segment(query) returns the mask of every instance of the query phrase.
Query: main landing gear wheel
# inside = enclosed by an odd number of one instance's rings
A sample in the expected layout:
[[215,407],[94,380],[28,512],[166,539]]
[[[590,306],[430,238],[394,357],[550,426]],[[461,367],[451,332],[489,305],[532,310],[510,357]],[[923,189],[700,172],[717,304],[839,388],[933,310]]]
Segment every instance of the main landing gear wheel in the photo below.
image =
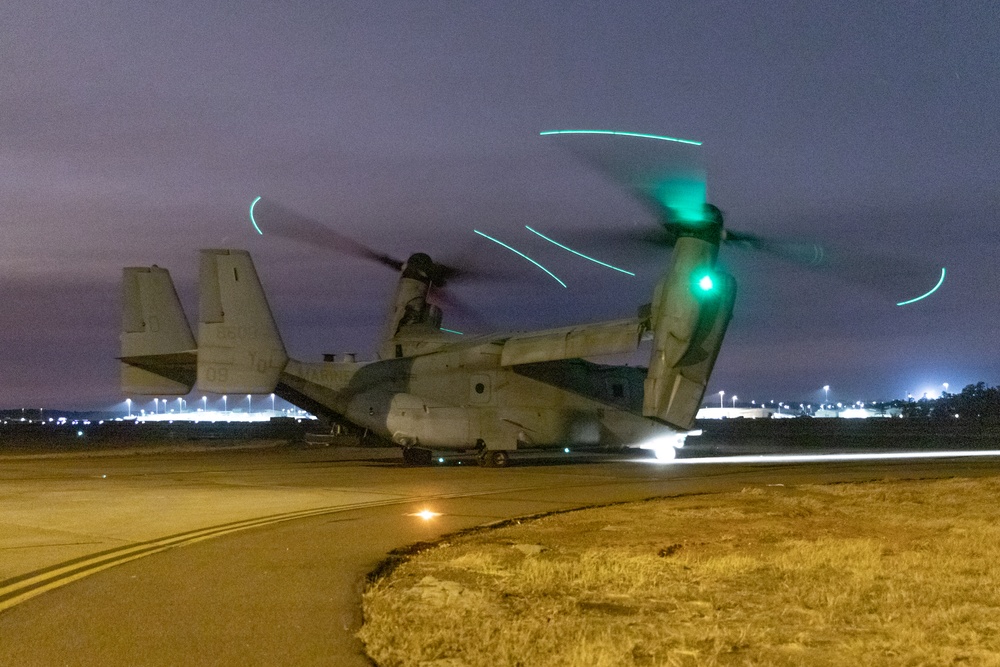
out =
[[510,458],[508,452],[501,450],[488,450],[481,453],[479,457],[479,462],[482,467],[505,467],[509,464]]
[[432,452],[426,449],[414,447],[408,447],[403,449],[403,456],[405,464],[409,466],[429,466],[432,462]]

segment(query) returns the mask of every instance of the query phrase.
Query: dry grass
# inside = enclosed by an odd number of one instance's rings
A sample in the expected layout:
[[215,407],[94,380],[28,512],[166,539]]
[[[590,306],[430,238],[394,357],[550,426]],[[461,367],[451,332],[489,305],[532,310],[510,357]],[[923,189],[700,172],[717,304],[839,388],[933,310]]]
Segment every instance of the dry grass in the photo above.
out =
[[569,513],[462,537],[423,552],[374,585],[364,595],[365,624],[360,633],[371,656],[383,667],[405,666],[688,665],[1000,665],[1000,508],[1000,478],[745,489],[742,493],[675,498]]

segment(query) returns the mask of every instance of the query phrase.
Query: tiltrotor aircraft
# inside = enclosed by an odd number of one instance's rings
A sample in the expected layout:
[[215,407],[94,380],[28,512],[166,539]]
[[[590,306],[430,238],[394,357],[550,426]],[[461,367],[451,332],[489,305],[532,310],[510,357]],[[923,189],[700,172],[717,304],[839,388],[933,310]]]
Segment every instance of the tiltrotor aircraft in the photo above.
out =
[[[677,168],[676,152],[690,147],[667,145],[667,159],[653,159],[651,169],[621,169],[629,160],[608,159],[604,146],[584,155],[618,178],[624,177],[656,211],[672,250],[668,264],[648,303],[630,317],[556,329],[458,338],[442,331],[442,310],[428,302],[428,291],[445,283],[454,272],[420,252],[401,262],[374,257],[399,269],[398,284],[375,361],[344,359],[309,362],[289,358],[248,251],[233,249],[201,250],[197,339],[192,333],[167,270],[154,266],[123,269],[124,310],[121,338],[122,384],[126,394],[185,395],[196,385],[199,391],[223,394],[272,393],[313,413],[400,446],[408,465],[430,464],[433,451],[475,451],[482,466],[505,467],[511,452],[529,448],[594,447],[651,449],[660,458],[672,458],[692,427],[733,311],[736,281],[716,265],[720,243],[726,240],[753,246],[757,237],[725,231],[719,210],[704,201],[704,185],[694,172]],[[649,369],[593,363],[586,358],[634,352],[643,341],[650,341]],[[607,132],[587,132],[594,141],[638,141],[648,153],[649,142],[667,143],[670,138]],[[658,170],[667,176],[651,180],[648,173]]]

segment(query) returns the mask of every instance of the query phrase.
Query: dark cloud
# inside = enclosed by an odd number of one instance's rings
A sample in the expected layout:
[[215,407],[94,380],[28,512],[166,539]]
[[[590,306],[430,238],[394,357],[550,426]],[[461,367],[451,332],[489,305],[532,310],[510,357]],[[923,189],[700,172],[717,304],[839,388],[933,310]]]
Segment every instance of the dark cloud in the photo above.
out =
[[[524,276],[506,286],[456,285],[455,296],[478,306],[497,327],[528,328],[627,314],[647,298],[665,256],[608,246],[594,249],[613,262],[637,266],[639,277],[630,280],[557,254],[523,231],[524,224],[569,238],[572,230],[650,225],[647,212],[618,188],[537,137],[540,130],[564,127],[624,128],[702,139],[711,195],[734,228],[828,244],[852,260],[847,271],[815,273],[727,250],[724,259],[741,283],[740,300],[714,383],[730,392],[793,395],[827,383],[863,395],[896,396],[920,382],[996,382],[1000,366],[989,337],[998,327],[995,229],[1000,138],[993,127],[1000,100],[1000,59],[995,48],[1000,10],[987,3],[779,3],[755,8],[742,3],[573,3],[245,2],[173,0],[157,3],[12,0],[1,7],[4,113],[0,123],[0,274],[5,300],[0,405],[116,402],[117,277],[122,265],[158,264],[171,267],[191,316],[198,247],[247,247],[253,252],[292,352],[307,358],[338,350],[370,353],[394,277],[384,269],[253,233],[246,218],[249,201],[260,193],[331,225],[336,231],[400,257],[420,249],[438,257],[470,257],[496,274]],[[900,309],[893,300],[919,293],[927,279],[880,270],[894,256],[914,265],[947,265],[950,277],[933,299]],[[471,233],[477,227],[541,254],[571,286],[566,291],[512,255]],[[884,285],[867,286],[849,274],[867,271]],[[448,318],[463,326],[476,320],[456,312]]]

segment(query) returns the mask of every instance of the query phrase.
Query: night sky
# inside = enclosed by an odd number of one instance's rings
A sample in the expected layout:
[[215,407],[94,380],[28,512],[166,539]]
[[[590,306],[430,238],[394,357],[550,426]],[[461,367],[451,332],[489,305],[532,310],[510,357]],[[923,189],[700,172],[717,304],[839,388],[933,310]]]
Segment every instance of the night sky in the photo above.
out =
[[[632,279],[561,252],[523,230],[526,223],[556,238],[579,238],[580,230],[652,226],[653,218],[629,194],[537,133],[562,128],[622,129],[701,140],[709,175],[709,199],[724,211],[732,228],[829,244],[875,275],[898,257],[930,271],[908,283],[882,279],[867,284],[726,248],[722,260],[741,284],[735,314],[709,390],[746,399],[820,401],[827,383],[831,400],[886,399],[975,382],[1000,383],[997,216],[1000,209],[1000,5],[993,2],[543,2],[384,2],[164,0],[156,3],[9,0],[1,5],[0,239],[1,406],[107,408],[124,400],[117,387],[121,266],[158,264],[170,269],[192,321],[196,320],[197,249],[205,247],[247,247],[253,254],[290,354],[311,361],[324,352],[353,352],[370,359],[395,278],[386,268],[253,232],[247,213],[252,198],[262,194],[400,259],[415,251],[482,265],[504,281],[455,287],[454,297],[472,309],[446,316],[445,326],[467,331],[524,329],[627,316],[647,300],[666,258],[617,246],[589,250],[638,274]],[[566,290],[511,253],[473,234],[476,227],[535,256],[570,285]],[[931,289],[944,265],[949,277],[934,296],[908,307],[894,305]]]

